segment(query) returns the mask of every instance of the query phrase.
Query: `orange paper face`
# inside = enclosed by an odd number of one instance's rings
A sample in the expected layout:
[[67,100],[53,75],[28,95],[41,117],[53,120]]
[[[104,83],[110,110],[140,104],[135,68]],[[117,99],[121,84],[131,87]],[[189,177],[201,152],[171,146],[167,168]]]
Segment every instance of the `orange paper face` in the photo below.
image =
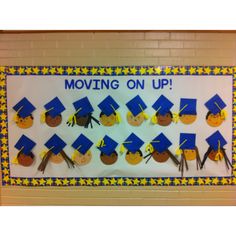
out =
[[161,153],[160,153],[156,151],[154,151],[154,153],[152,155],[154,160],[158,162],[166,162],[169,158],[169,154],[165,151],[164,151]]
[[28,116],[24,118],[18,116],[16,123],[19,128],[25,129],[30,128],[33,124],[33,118],[31,114],[30,116]]
[[117,121],[116,116],[116,114],[112,114],[109,116],[104,115],[106,114],[102,114],[100,117],[100,121],[102,125],[106,126],[110,126],[108,127],[115,125]]
[[145,118],[143,114],[144,113],[140,113],[136,116],[132,116],[134,115],[130,112],[128,112],[127,115],[127,120],[130,125],[135,126],[139,126],[144,122]]
[[186,159],[187,160],[192,161],[190,160],[195,160],[197,156],[197,154],[196,150],[190,149],[184,149],[184,151],[183,149],[184,155]]
[[106,165],[110,165],[114,164],[117,160],[118,158],[118,154],[115,152],[114,152],[110,155],[109,156],[104,154],[105,153],[101,153],[100,157],[102,162]]
[[197,116],[195,115],[181,115],[180,117],[180,121],[184,124],[191,124],[196,120]]
[[62,117],[63,116],[59,115],[55,117],[54,118],[49,115],[46,115],[46,117],[45,121],[48,126],[52,127],[56,127],[60,125],[62,121]]
[[140,163],[143,159],[142,154],[138,151],[134,153],[129,152],[127,153],[125,158],[128,163],[132,165],[136,165]]
[[166,115],[162,115],[157,113],[156,115],[157,117],[157,124],[161,126],[167,126],[171,124],[172,120],[171,114],[169,113],[164,114]]
[[52,154],[49,160],[53,163],[55,164],[59,164],[63,162],[64,159],[60,153],[56,154],[58,155]]
[[215,114],[215,115],[211,113],[211,114],[208,115],[206,119],[208,125],[210,125],[212,127],[216,127],[220,126],[223,122],[224,118],[223,120],[220,114],[220,113]]
[[90,162],[92,158],[92,154],[90,150],[88,151],[84,154],[79,153],[81,152],[76,152],[76,153],[74,157],[74,162],[81,166],[86,165]]

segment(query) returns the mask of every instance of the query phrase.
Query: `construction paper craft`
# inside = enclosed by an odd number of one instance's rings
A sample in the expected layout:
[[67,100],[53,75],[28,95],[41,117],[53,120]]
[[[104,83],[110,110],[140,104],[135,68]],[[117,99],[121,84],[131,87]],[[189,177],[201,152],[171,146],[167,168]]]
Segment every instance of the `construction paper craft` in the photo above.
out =
[[91,161],[92,157],[92,153],[90,149],[92,147],[93,143],[92,141],[82,134],[73,142],[72,146],[75,150],[72,156],[72,160],[77,164],[81,166],[86,165]]
[[140,126],[144,121],[148,119],[148,115],[143,111],[148,107],[146,105],[139,95],[138,95],[132,99],[128,102],[126,104],[129,110],[126,117],[129,124],[133,126]]
[[180,164],[176,157],[174,156],[168,148],[172,145],[172,142],[162,133],[161,133],[152,140],[146,147],[146,151],[150,152],[145,156],[144,155],[144,159],[148,158],[146,162],[147,163],[148,163],[152,156],[154,160],[161,163],[166,162],[170,157],[176,166]]
[[17,155],[13,160],[14,165],[15,164],[18,164],[23,166],[28,167],[32,165],[34,161],[35,156],[32,152],[32,150],[36,144],[36,143],[26,136],[24,135],[23,134],[15,145],[15,148],[19,150],[19,151]]
[[62,116],[61,114],[65,109],[64,105],[61,102],[58,97],[53,98],[51,101],[44,105],[45,110],[41,115],[41,122],[43,123],[45,122],[48,126],[52,127],[56,127],[60,125],[62,121]]
[[196,134],[188,133],[180,133],[180,137],[179,146],[176,152],[177,157],[178,156],[181,156],[181,159],[179,167],[179,171],[181,171],[181,175],[183,178],[184,170],[184,165],[187,171],[189,170],[187,161],[197,160],[196,161],[197,171],[201,166],[201,161],[198,149],[196,145]]
[[79,126],[84,126],[82,127],[88,128],[89,124],[93,129],[92,120],[96,122],[99,126],[100,125],[99,121],[95,118],[92,115],[92,114],[94,110],[92,106],[87,97],[83,97],[85,98],[80,99],[73,103],[74,109],[75,107],[76,112],[70,116],[67,122],[67,125],[72,127],[76,124]]
[[116,123],[120,123],[121,121],[120,115],[117,110],[119,107],[119,106],[113,98],[110,95],[106,97],[98,106],[101,110],[100,117],[100,123],[105,126],[112,126],[116,124]]
[[152,117],[152,122],[153,124],[157,124],[161,126],[167,126],[171,124],[173,117],[172,113],[170,110],[173,106],[174,104],[167,98],[163,95],[162,94],[152,106],[156,111],[156,115],[155,113]]
[[226,153],[226,149],[224,147],[227,143],[227,142],[224,138],[219,131],[215,131],[211,136],[209,136],[206,140],[209,145],[209,147],[207,151],[204,156],[203,160],[201,164],[201,170],[203,167],[208,157],[211,160],[216,162],[221,161],[224,159],[225,160],[225,164],[227,168],[228,169],[233,167]]
[[180,120],[183,124],[187,124],[185,125],[191,124],[195,121],[197,117],[197,113],[196,109],[197,101],[196,99],[182,98],[181,97],[180,104],[180,109],[178,113],[174,113],[173,116],[174,122],[176,122],[176,123]]
[[33,118],[34,120],[32,113],[36,108],[34,106],[28,99],[24,97],[24,98],[19,101],[13,108],[16,112],[15,117],[14,115],[14,120],[19,128],[25,129],[30,128],[33,124]]
[[219,95],[217,94],[215,95],[205,103],[205,105],[208,109],[209,111],[206,116],[206,120],[207,124],[213,127],[217,127],[221,125],[225,120],[227,115],[225,110],[223,109],[227,106],[226,105]]
[[115,150],[118,145],[118,143],[108,136],[106,134],[103,139],[98,142],[97,147],[101,152],[100,157],[101,161],[106,165],[110,165],[114,164],[117,160],[118,159],[118,155],[116,151]]
[[140,163],[143,159],[143,155],[141,150],[140,149],[144,143],[140,138],[133,133],[131,133],[128,137],[122,144],[120,148],[121,153],[122,153],[126,150],[125,149],[127,150],[125,158],[128,163],[132,165],[136,165]]
[[44,145],[48,148],[48,150],[43,152],[42,155],[42,160],[38,168],[38,170],[43,172],[44,173],[46,168],[49,161],[55,164],[59,164],[65,161],[68,167],[69,168],[70,168],[74,167],[74,163],[67,155],[64,151],[63,149],[66,145],[66,144],[58,135],[54,134]]

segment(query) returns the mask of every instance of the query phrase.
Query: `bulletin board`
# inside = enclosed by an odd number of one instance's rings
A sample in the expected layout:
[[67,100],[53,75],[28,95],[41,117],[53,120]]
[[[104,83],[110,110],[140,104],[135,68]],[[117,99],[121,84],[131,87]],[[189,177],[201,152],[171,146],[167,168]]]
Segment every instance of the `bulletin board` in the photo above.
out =
[[[26,66],[0,67],[0,98],[1,158],[2,185],[27,186],[165,186],[192,185],[232,185],[236,184],[235,125],[235,76],[235,67],[217,66],[131,66],[106,67],[40,66],[34,67]],[[49,152],[60,143],[64,154],[60,152],[49,158],[42,171],[42,164]],[[49,120],[48,113],[58,107],[58,120]],[[89,111],[81,117],[89,116],[89,121],[83,123],[83,119],[79,120],[77,116],[82,109]],[[28,115],[22,119],[19,115],[28,105]],[[21,155],[25,147],[31,147],[27,154]],[[24,161],[20,164],[20,158],[27,158],[31,162]],[[17,108],[17,104],[21,104],[26,98],[27,102]],[[51,146],[46,144],[51,142],[55,142]],[[112,149],[107,154],[107,148]],[[50,102],[54,105],[50,109]]]

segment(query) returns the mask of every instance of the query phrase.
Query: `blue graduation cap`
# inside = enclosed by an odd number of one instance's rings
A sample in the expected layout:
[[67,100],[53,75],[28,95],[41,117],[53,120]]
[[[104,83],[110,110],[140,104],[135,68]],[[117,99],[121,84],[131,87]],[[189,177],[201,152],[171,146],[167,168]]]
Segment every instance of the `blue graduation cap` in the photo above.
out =
[[180,103],[180,110],[179,115],[195,115],[197,114],[196,107],[197,101],[198,100],[194,99],[181,98]]
[[108,136],[106,134],[104,137],[97,146],[97,147],[100,151],[106,155],[108,155],[108,156],[112,154],[115,150],[118,144],[117,142],[116,142]]
[[65,109],[64,105],[61,102],[58,97],[55,97],[55,98],[51,100],[51,101],[44,105],[45,108],[47,113],[53,118],[62,113]]
[[74,107],[76,111],[76,115],[77,114],[80,116],[86,116],[88,114],[93,112],[94,110],[88,98],[87,97],[83,97],[85,98],[80,99],[73,103]]
[[157,112],[162,115],[164,115],[169,112],[172,107],[174,104],[167,98],[163,95],[162,94],[152,106],[156,111]]
[[161,153],[169,148],[172,144],[172,142],[170,142],[170,140],[162,133],[156,137],[151,141],[151,145],[152,145],[154,149],[160,153]]
[[215,95],[205,103],[205,105],[211,113],[215,114],[214,115],[221,112],[226,106],[226,104],[224,102],[218,94]]
[[128,102],[127,101],[126,105],[130,111],[134,116],[136,116],[145,110],[147,107],[146,105],[139,95],[138,95],[132,99]]
[[36,109],[33,105],[28,99],[24,97],[24,98],[19,101],[13,108],[17,113],[20,117],[24,118],[30,115],[31,115],[32,112]]
[[36,143],[26,136],[24,135],[23,134],[15,145],[14,147],[20,151],[22,151],[23,154],[28,155],[29,155],[31,151],[34,147],[36,144]]
[[131,133],[127,139],[123,142],[124,147],[129,151],[133,153],[134,153],[139,150],[140,150],[141,147],[144,143],[140,138],[133,133]]
[[72,145],[73,148],[77,150],[82,154],[84,155],[91,147],[93,144],[93,142],[85,136],[82,133],[74,142]]
[[106,97],[98,106],[105,115],[109,116],[116,111],[119,107],[119,106],[113,98],[110,95]]
[[217,151],[219,147],[222,148],[227,144],[227,142],[224,138],[219,131],[214,132],[211,136],[209,136],[206,140],[210,147],[212,147],[213,150]]
[[195,149],[196,145],[196,134],[188,133],[180,133],[180,137],[179,146],[180,149]]
[[66,146],[66,144],[58,135],[54,134],[44,145],[49,149],[56,155]]

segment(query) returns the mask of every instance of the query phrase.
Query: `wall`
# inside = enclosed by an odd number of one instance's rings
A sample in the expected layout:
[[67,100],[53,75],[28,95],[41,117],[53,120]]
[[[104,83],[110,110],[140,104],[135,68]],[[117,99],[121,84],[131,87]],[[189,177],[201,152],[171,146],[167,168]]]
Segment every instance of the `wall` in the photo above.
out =
[[[140,32],[88,32],[36,33],[0,33],[0,65],[111,65],[226,65],[236,65],[236,32],[178,32],[174,31],[156,32]],[[134,187],[130,188],[122,187],[105,187],[91,188],[87,187],[73,188],[34,188],[2,187],[0,195],[0,204],[5,205],[75,205],[79,204],[86,205],[162,205],[225,205],[236,204],[236,191],[234,187],[209,187],[204,187]]]

